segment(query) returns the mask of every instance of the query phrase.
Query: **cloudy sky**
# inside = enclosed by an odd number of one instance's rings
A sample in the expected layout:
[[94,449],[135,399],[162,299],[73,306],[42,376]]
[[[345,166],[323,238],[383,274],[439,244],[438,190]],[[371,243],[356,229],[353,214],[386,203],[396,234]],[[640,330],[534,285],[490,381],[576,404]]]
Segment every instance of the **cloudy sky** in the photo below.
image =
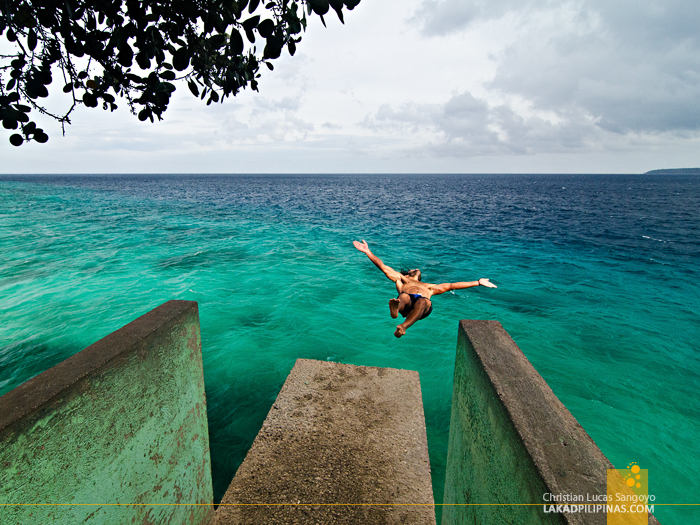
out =
[[77,112],[64,138],[56,124],[43,123],[51,138],[46,145],[30,144],[14,149],[4,137],[0,146],[3,173],[210,173],[493,172],[638,173],[661,167],[700,167],[700,2],[689,0],[558,0],[363,0],[342,26],[333,13],[327,15],[327,29],[314,16],[294,58],[285,53],[271,72],[263,68],[259,94],[248,91],[221,104],[204,105],[181,84],[163,121],[141,123],[122,107],[114,113],[83,109]]

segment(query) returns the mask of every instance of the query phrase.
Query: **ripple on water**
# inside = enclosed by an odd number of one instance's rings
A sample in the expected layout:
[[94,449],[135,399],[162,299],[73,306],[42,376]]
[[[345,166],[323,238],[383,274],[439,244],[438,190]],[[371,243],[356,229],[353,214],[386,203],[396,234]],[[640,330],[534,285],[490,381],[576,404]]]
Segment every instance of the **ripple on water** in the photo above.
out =
[[[657,501],[685,501],[688,488],[700,486],[682,473],[700,469],[700,460],[694,442],[700,418],[700,399],[693,390],[700,381],[700,292],[699,265],[700,185],[697,178],[626,176],[417,176],[379,175],[375,176],[188,176],[0,177],[0,317],[0,394],[5,392],[170,298],[189,299],[199,303],[216,499],[220,497],[245,454],[293,363],[299,357],[418,370],[421,377],[436,500],[441,501],[449,418],[457,320],[467,318],[498,319],[592,437],[617,466],[637,461],[650,469]],[[465,290],[435,298],[433,315],[398,342],[393,336],[395,322],[387,314],[387,300],[396,294],[391,284],[349,242],[364,238],[390,266],[421,267],[427,281],[440,282],[490,277],[499,290]],[[682,512],[668,507],[656,512],[662,523],[687,523]]]

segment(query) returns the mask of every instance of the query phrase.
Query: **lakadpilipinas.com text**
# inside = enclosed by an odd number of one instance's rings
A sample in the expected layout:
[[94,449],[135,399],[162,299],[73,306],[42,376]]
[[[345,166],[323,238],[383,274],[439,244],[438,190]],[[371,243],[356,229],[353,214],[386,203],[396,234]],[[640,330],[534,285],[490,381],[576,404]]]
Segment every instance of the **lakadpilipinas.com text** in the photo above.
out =
[[639,495],[619,494],[613,495],[599,494],[593,495],[587,494],[583,495],[577,494],[560,494],[544,493],[543,498],[544,503],[543,507],[544,513],[605,513],[634,514],[638,513],[654,514],[654,505],[648,505],[655,500],[655,495]]

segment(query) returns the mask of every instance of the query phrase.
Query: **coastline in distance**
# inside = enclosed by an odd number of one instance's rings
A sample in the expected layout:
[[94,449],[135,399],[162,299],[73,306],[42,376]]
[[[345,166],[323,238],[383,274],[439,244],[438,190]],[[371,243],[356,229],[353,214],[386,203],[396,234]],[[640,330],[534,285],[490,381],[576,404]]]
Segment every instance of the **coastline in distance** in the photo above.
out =
[[700,175],[700,168],[680,168],[676,169],[658,169],[645,172],[644,175]]

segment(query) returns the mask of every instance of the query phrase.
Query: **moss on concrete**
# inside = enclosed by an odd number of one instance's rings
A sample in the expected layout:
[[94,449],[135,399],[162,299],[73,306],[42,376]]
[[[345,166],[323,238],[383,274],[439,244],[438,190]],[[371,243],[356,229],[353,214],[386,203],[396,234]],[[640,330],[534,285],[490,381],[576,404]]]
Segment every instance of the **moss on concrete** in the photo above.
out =
[[[213,515],[211,475],[197,303],[171,300],[0,398],[0,485],[3,489],[1,503],[32,504],[38,503],[71,504],[67,506],[0,506],[0,522],[4,524],[121,524],[182,523],[207,524]],[[106,506],[107,504],[200,503],[204,506]]]
[[[458,338],[444,503],[469,505],[444,507],[442,525],[471,524],[485,525],[518,524],[605,524],[608,518],[604,512],[560,514],[543,512],[544,494],[571,495],[593,498],[606,495],[607,469],[614,468],[593,441],[559,400],[499,323],[495,321],[460,321]],[[649,524],[658,523],[653,516],[649,516]]]

